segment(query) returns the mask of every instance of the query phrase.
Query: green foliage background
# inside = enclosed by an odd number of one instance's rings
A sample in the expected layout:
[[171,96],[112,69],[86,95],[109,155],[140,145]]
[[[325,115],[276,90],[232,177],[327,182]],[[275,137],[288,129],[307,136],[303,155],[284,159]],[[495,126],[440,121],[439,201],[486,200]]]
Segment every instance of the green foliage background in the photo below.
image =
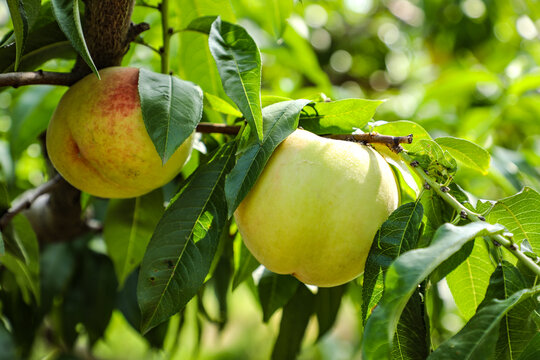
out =
[[[455,179],[465,193],[454,187],[451,192],[475,204],[476,199],[495,200],[511,196],[525,188],[518,198],[507,199],[494,206],[487,221],[500,222],[517,236],[521,230],[526,238],[537,231],[540,220],[537,207],[540,188],[540,4],[531,0],[464,0],[460,1],[368,0],[318,1],[258,0],[171,0],[169,23],[177,32],[171,37],[170,70],[180,78],[198,84],[204,92],[203,121],[232,123],[239,113],[232,95],[224,87],[205,31],[182,31],[202,16],[219,15],[223,21],[243,26],[261,51],[262,71],[261,92],[264,106],[285,99],[336,100],[352,98],[384,100],[366,128],[394,135],[415,134],[414,151],[418,151],[429,134],[459,162]],[[56,359],[66,346],[90,344],[95,357],[110,359],[248,359],[269,358],[276,340],[278,344],[302,342],[303,329],[294,329],[308,324],[300,359],[359,359],[364,321],[371,307],[364,303],[366,278],[373,282],[374,294],[382,285],[379,272],[350,283],[339,307],[343,289],[320,289],[316,297],[291,278],[264,273],[257,288],[250,277],[257,265],[236,236],[222,235],[216,258],[209,266],[214,275],[180,314],[142,336],[136,330],[141,320],[136,301],[137,274],[118,266],[123,259],[110,261],[105,249],[114,247],[109,240],[133,229],[128,225],[140,221],[141,227],[130,239],[141,239],[133,251],[139,262],[157,220],[161,200],[171,200],[179,184],[210,158],[208,154],[224,142],[222,135],[203,135],[199,145],[207,148],[207,154],[195,152],[179,179],[159,192],[128,202],[87,199],[96,219],[106,225],[103,235],[80,239],[72,243],[51,245],[41,250],[41,259],[27,255],[28,280],[21,280],[5,271],[23,265],[7,257],[1,270],[3,294],[24,282],[17,299],[1,297],[2,312],[18,307],[26,337],[16,339],[30,358],[38,359],[48,354]],[[453,272],[437,269],[447,281],[431,292],[425,301],[432,317],[429,329],[414,328],[417,334],[431,333],[432,347],[437,347],[472,320],[467,326],[482,328],[516,305],[511,321],[518,321],[525,308],[534,311],[526,289],[536,283],[516,272],[514,264],[504,262],[496,269],[489,253],[496,251],[479,238],[470,243],[466,264],[478,268],[473,277],[461,264]],[[0,158],[2,187],[0,206],[7,210],[9,200],[47,181],[49,175],[39,140],[64,89],[50,85],[0,90]],[[9,17],[8,2],[0,0],[0,46],[12,42],[11,29],[25,36],[24,53],[19,44],[0,47],[0,72],[17,69],[14,60],[20,58],[20,69],[31,70],[40,63],[43,70],[71,71],[76,53],[54,23],[49,1],[43,1],[40,16],[27,7],[28,22]],[[133,43],[122,64],[160,72],[162,63],[155,50],[162,45],[160,13],[151,7],[159,2],[151,0],[135,6],[133,22],[147,21],[151,27],[138,41],[150,46]],[[439,226],[454,218],[431,192],[422,198],[425,222],[423,237],[432,236]],[[396,223],[405,216],[417,228],[397,227],[416,243],[422,214],[410,205],[394,213]],[[512,207],[519,216],[536,216],[536,225],[518,230],[520,224],[505,223],[504,207]],[[21,215],[13,220],[14,236],[29,244],[37,243]],[[33,296],[54,310],[47,318],[46,326],[41,325],[42,314],[29,315]],[[496,287],[497,279],[509,279],[518,285],[512,295]],[[485,296],[502,292],[509,297],[499,305],[483,302]],[[98,294],[117,291],[117,280],[123,285],[116,299],[108,303]],[[264,111],[246,118],[253,129],[266,116]],[[404,358],[421,358],[427,354],[412,345]],[[450,136],[468,140],[489,151],[492,161],[470,143],[453,141]],[[313,321],[303,310],[301,299],[312,304]],[[404,184],[403,197],[406,202],[415,198],[415,193]],[[49,328],[62,329],[52,342],[46,337]],[[460,233],[464,238],[479,231],[496,231],[469,228]],[[369,121],[372,113],[354,115],[355,121]],[[38,276],[46,293],[30,286]],[[279,346],[275,358],[285,358],[286,345]],[[406,313],[414,319],[418,310],[407,304]],[[8,331],[0,321],[0,345]],[[292,315],[280,324],[279,312]],[[227,209],[227,203],[214,200],[215,206]],[[362,103],[362,109],[377,105],[375,101]],[[229,164],[228,156],[213,160]],[[472,350],[483,354],[482,343]],[[281,284],[279,293],[272,290],[275,283]],[[445,228],[441,236],[458,229]],[[234,292],[225,285],[232,279]],[[332,320],[340,308],[334,328]],[[29,246],[30,255],[39,249]],[[525,199],[526,207],[515,205]],[[473,290],[482,294],[466,296]],[[319,112],[324,118],[324,102]],[[499,341],[497,349],[506,349]]]

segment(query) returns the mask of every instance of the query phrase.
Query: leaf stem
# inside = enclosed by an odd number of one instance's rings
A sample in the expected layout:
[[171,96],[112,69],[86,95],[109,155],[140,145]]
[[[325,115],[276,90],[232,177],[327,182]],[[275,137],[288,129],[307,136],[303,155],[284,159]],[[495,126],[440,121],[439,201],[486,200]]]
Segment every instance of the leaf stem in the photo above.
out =
[[169,0],[162,0],[159,6],[159,9],[161,13],[162,37],[163,41],[163,45],[160,49],[161,59],[161,73],[165,74],[169,74],[170,69],[169,62],[170,42],[170,38],[172,34],[172,29],[169,28],[168,16],[169,10]]
[[[420,167],[414,163],[413,159],[405,152],[400,152],[401,156],[410,166],[417,175],[446,202],[458,212],[471,221],[485,221],[485,219],[480,215],[470,210],[464,206],[454,197],[447,191],[445,191],[446,187],[438,183],[431,177]],[[522,252],[512,240],[505,236],[498,234],[489,236],[495,242],[501,245],[516,257],[520,261],[538,276],[540,276],[540,266]]]

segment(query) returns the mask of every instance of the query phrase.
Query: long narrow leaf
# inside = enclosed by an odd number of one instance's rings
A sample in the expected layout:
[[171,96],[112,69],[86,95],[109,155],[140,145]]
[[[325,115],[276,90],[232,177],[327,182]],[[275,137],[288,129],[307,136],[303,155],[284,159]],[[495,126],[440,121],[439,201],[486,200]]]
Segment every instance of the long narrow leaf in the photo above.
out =
[[160,188],[150,193],[140,197],[127,199],[111,199],[108,206],[104,224],[104,239],[107,246],[107,250],[114,265],[119,284],[121,287],[128,276],[140,263],[144,255],[146,247],[159,220],[164,211],[163,204],[163,196]]
[[216,62],[225,92],[235,103],[243,114],[250,125],[257,133],[259,140],[263,140],[263,121],[260,90],[261,86],[261,61],[259,48],[243,27],[222,21],[219,16],[212,25],[209,37],[209,44],[210,50]]
[[146,332],[182,309],[195,294],[203,283],[211,265],[222,230],[226,223],[227,215],[224,197],[224,184],[225,174],[229,171],[234,155],[235,143],[228,143],[219,149],[209,162],[198,169],[187,181],[169,207],[158,224],[146,251],[141,267],[137,291],[138,299],[142,314],[141,331]]
[[477,308],[482,301],[486,290],[488,286],[490,277],[496,266],[491,262],[489,250],[484,239],[477,239],[469,256],[446,277],[448,285],[458,308],[467,321],[475,314]]
[[499,300],[495,299],[491,301],[478,311],[458,334],[441,344],[428,358],[432,360],[448,359],[449,360],[457,359],[470,360],[476,359],[480,360],[492,358],[495,354],[495,344],[497,340],[497,334],[501,320],[505,314],[518,304],[536,294],[540,291],[540,286],[532,289],[525,289],[515,293],[506,300]]
[[79,4],[78,0],[51,0],[54,14],[61,29],[74,48],[95,74],[99,77],[98,71],[93,61],[85,40],[82,27],[79,10]]
[[303,338],[311,316],[314,311],[314,295],[303,285],[299,285],[294,295],[284,308],[280,325],[279,334],[274,347],[271,358],[273,360],[292,360],[296,359],[296,355],[300,351]]
[[362,291],[362,306],[363,320],[364,324],[368,317],[370,309],[374,308],[382,296],[383,285],[384,281],[384,275],[392,262],[403,253],[412,249],[415,247],[419,237],[419,230],[423,215],[423,206],[418,202],[411,202],[403,205],[394,211],[381,227],[375,236],[369,255],[367,259],[364,274],[364,285]]
[[355,99],[346,99],[342,100],[329,102],[319,102],[314,105],[314,109],[309,109],[308,113],[302,115],[300,119],[300,125],[307,130],[319,134],[332,134],[339,133],[350,134],[356,129],[362,128],[371,120],[377,109],[383,101],[377,100]]
[[[536,316],[535,311],[539,303],[532,297],[521,302],[512,308],[502,319],[499,330],[498,340],[496,346],[496,359],[500,360],[507,359],[517,359],[538,330],[530,316]],[[519,269],[507,261],[503,261],[501,266],[504,289],[504,295],[500,298],[508,298],[514,293],[524,289],[529,288],[533,284],[528,284]]]
[[289,275],[282,275],[273,273],[267,270],[265,270],[259,282],[258,287],[259,301],[263,311],[263,321],[267,322],[275,311],[284,306],[292,297],[295,293],[300,283],[297,279]]
[[385,293],[381,301],[366,323],[362,345],[363,359],[389,359],[392,347],[392,342],[398,321],[407,302],[419,284],[438,266],[455,253],[467,242],[477,237],[502,232],[502,227],[484,223],[471,223],[461,227],[448,224],[443,225],[435,234],[432,245],[427,248],[418,249],[407,252],[397,259],[390,267],[387,272],[385,282]]

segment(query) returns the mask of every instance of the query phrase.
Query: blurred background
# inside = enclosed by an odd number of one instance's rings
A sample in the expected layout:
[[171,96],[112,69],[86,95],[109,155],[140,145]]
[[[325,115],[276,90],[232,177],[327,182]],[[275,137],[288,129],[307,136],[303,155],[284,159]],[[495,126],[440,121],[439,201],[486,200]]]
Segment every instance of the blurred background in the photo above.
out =
[[[493,157],[488,175],[460,168],[456,181],[476,198],[497,199],[516,193],[526,185],[540,190],[540,2],[532,0],[355,0],[315,1],[214,0],[207,3],[223,5],[223,19],[237,22],[246,28],[261,49],[263,62],[263,94],[297,98],[316,98],[323,94],[332,100],[353,97],[386,100],[377,112],[374,121],[412,120],[424,127],[433,137],[450,135],[470,140],[486,148]],[[279,316],[275,314],[269,324],[263,324],[253,293],[248,286],[243,285],[231,295],[230,321],[223,330],[202,318],[195,303],[189,304],[184,322],[172,321],[167,335],[165,351],[154,351],[129,325],[120,313],[115,312],[105,338],[95,346],[95,357],[109,359],[267,359],[277,332]],[[0,91],[0,160],[3,180],[7,182],[12,197],[47,180],[46,166],[38,138],[45,128],[58,100],[66,89],[47,86],[37,86]],[[350,299],[356,295],[353,283],[345,304],[341,309],[336,328],[318,344],[313,345],[316,332],[309,334],[301,359],[344,359],[359,358],[358,351],[360,327],[356,320],[358,310]],[[205,75],[209,70],[195,63],[193,53],[208,51],[204,46],[206,35],[179,31],[172,37],[171,66],[176,75],[197,82],[205,90],[219,95],[220,90]],[[154,48],[161,46],[160,13],[143,6],[136,6],[133,22],[147,21],[152,29],[142,35],[142,41]],[[194,11],[192,1],[171,1],[170,24],[180,31],[199,15],[216,15]],[[159,70],[159,56],[147,46],[133,44],[123,64]],[[63,55],[61,59],[50,60],[41,68],[45,70],[70,71],[74,59]],[[0,0],[0,39],[12,28],[5,0]],[[462,325],[458,314],[450,312],[445,325],[450,333]],[[211,315],[219,310],[212,297],[208,297],[208,311]],[[46,344],[36,345],[35,359],[47,353]],[[179,325],[191,329],[176,336]],[[145,1],[152,6],[159,1]]]

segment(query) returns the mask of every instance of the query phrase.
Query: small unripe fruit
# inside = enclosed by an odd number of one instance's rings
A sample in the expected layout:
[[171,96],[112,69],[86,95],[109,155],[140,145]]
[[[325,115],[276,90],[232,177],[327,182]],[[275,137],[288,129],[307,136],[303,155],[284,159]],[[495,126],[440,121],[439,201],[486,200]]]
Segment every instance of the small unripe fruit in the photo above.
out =
[[192,147],[193,135],[187,139],[164,165],[147,132],[142,116],[138,90],[138,78],[139,70],[135,68],[111,67],[100,71],[101,81],[92,73],[72,86],[62,97],[53,115],[48,127],[46,141],[49,158],[60,174],[75,187],[92,195],[107,198],[124,198],[140,196],[167,183],[178,174],[189,157]]
[[255,257],[268,269],[279,274],[292,274],[304,283],[326,287],[335,286],[348,282],[362,273],[374,236],[381,225],[397,207],[399,202],[399,191],[394,174],[381,155],[370,147],[356,143],[323,138],[303,130],[297,130],[284,141],[277,148],[254,186],[235,212],[235,219],[245,244]]

